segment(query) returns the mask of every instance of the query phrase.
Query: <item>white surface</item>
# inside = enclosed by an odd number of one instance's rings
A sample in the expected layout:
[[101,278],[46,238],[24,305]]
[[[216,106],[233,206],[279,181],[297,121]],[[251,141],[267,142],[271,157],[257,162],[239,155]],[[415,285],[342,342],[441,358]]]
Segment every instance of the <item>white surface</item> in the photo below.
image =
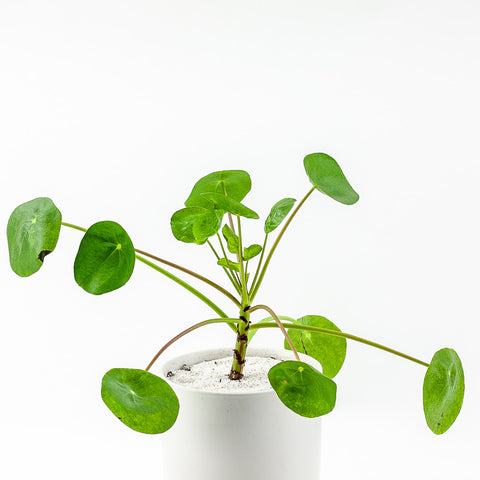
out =
[[[103,219],[116,220],[126,228],[137,246],[189,266],[219,281],[224,281],[207,248],[177,243],[169,229],[170,215],[182,205],[196,179],[214,170],[237,168],[248,170],[254,186],[244,202],[264,218],[275,201],[288,195],[300,199],[310,186],[302,167],[303,155],[322,150],[337,159],[361,198],[357,205],[345,208],[318,193],[309,200],[278,248],[258,299],[283,315],[323,314],[344,330],[388,345],[428,361],[436,350],[448,345],[456,349],[464,363],[467,386],[463,412],[449,433],[436,438],[424,424],[421,402],[423,367],[350,342],[346,365],[338,377],[337,409],[323,420],[322,480],[431,478],[477,480],[480,385],[478,373],[479,163],[480,59],[479,3],[475,0],[445,1],[205,1],[89,0],[82,2],[0,0],[0,222],[4,227],[15,205],[40,195],[50,196],[63,212],[64,220],[86,226]],[[37,275],[23,280],[9,271],[5,237],[1,240],[0,277],[2,296],[0,434],[4,446],[0,472],[8,480],[159,477],[158,439],[130,431],[112,417],[100,399],[100,378],[111,367],[144,367],[165,341],[191,324],[216,315],[172,282],[139,264],[126,288],[106,296],[90,297],[75,285],[71,268],[81,234],[63,230],[58,247]],[[212,325],[172,346],[172,354],[202,347],[233,345],[230,329]],[[250,243],[261,242],[262,222],[247,221],[243,227]],[[258,333],[254,344],[279,345],[279,332]],[[212,297],[233,315],[236,311],[214,293]]]

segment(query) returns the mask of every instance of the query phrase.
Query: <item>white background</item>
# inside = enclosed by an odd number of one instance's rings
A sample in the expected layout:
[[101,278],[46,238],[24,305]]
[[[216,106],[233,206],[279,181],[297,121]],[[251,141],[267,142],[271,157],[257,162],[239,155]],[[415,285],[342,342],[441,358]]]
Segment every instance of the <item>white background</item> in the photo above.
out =
[[[278,248],[258,299],[285,315],[323,314],[342,328],[429,361],[437,348],[454,347],[463,360],[467,385],[463,411],[451,430],[438,438],[427,429],[423,417],[421,395],[424,368],[380,351],[350,342],[346,365],[338,377],[337,409],[324,419],[322,479],[479,479],[478,444],[480,385],[478,374],[479,205],[480,7],[477,0],[435,1],[342,0],[332,1],[131,0],[40,1],[0,0],[0,222],[3,228],[16,205],[41,195],[53,198],[66,221],[86,226],[100,220],[116,220],[126,228],[136,245],[223,281],[209,248],[177,243],[169,229],[170,214],[181,207],[196,179],[214,170],[245,169],[252,175],[253,189],[244,202],[264,218],[273,204],[284,196],[302,197],[310,187],[301,162],[305,154],[324,151],[335,157],[362,199],[348,208],[316,192],[302,209]],[[0,475],[9,479],[160,478],[159,438],[129,431],[108,412],[99,395],[101,376],[112,367],[143,368],[165,340],[192,323],[214,316],[204,304],[165,278],[139,263],[130,282],[121,290],[97,298],[83,292],[73,281],[72,264],[82,234],[63,228],[58,246],[39,273],[25,280],[10,272],[5,235],[0,241],[1,323],[0,437],[4,441]],[[213,325],[171,347],[173,355],[197,347],[234,345],[229,329]],[[243,226],[249,242],[262,242],[262,221],[246,221]],[[282,341],[277,331],[257,335],[256,344],[281,345]],[[229,304],[212,293],[213,298],[235,315]]]

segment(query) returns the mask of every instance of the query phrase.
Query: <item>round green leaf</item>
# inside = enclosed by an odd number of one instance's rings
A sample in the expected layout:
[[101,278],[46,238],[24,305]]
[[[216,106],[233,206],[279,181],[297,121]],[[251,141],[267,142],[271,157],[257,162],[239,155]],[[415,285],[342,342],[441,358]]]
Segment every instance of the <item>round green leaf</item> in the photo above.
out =
[[41,197],[19,205],[12,213],[7,224],[7,237],[9,249],[9,254],[11,267],[16,274],[23,277],[29,276],[38,271],[42,265],[45,256],[53,251],[57,243],[60,231],[62,217],[60,212],[50,198]]
[[198,206],[210,209],[212,208],[211,202],[201,194],[210,193],[216,193],[227,196],[239,202],[244,198],[251,188],[251,179],[247,172],[240,170],[228,170],[222,171],[214,172],[201,178],[195,185],[191,193],[185,203],[186,207]]
[[233,199],[222,194],[216,193],[205,193],[201,195],[207,199],[211,201],[216,209],[222,210],[230,213],[236,215],[242,216],[248,218],[255,219],[259,218],[258,214],[241,203]]
[[80,244],[74,263],[74,274],[76,282],[89,293],[100,295],[118,289],[128,281],[133,271],[135,262],[135,251],[131,240],[125,230],[117,223],[110,221],[103,221],[94,224],[86,232]]
[[267,218],[265,222],[264,230],[266,234],[270,233],[277,228],[284,219],[288,214],[293,206],[296,200],[292,198],[284,198],[275,204],[272,208],[270,213]]
[[278,364],[271,368],[268,374],[269,381],[281,401],[290,409],[301,416],[308,417],[316,417],[327,414],[334,408],[336,399],[336,384],[330,379],[311,366],[305,363],[296,361],[286,361]]
[[316,153],[305,156],[304,160],[304,166],[307,174],[311,182],[318,190],[339,202],[348,205],[356,203],[360,199],[358,195],[348,182],[339,165],[333,158],[326,154],[322,153]]
[[103,378],[101,392],[102,399],[115,416],[132,429],[141,433],[154,434],[163,433],[173,426],[178,415],[179,409],[179,401],[174,391],[166,381],[146,371],[137,369],[115,368],[107,372]]
[[[323,374],[332,379],[340,370],[344,362],[346,355],[347,343],[345,338],[335,336],[321,333],[296,329],[289,329],[288,333],[293,342],[295,347],[299,352],[304,353],[318,360],[322,366],[323,370]],[[339,328],[329,320],[321,316],[313,315],[309,315],[299,319],[295,323],[298,325],[302,325],[318,327],[333,330],[340,332]],[[290,345],[285,340],[285,348],[290,350]]]
[[444,348],[436,352],[428,368],[424,379],[423,390],[423,404],[425,416],[427,424],[434,434],[443,434],[453,423],[461,410],[464,394],[464,373],[460,359],[454,349]]
[[183,242],[189,243],[204,244],[208,238],[217,233],[221,226],[222,218],[222,213],[206,209],[202,207],[187,207],[175,212],[171,218],[171,226],[172,232],[177,239]]

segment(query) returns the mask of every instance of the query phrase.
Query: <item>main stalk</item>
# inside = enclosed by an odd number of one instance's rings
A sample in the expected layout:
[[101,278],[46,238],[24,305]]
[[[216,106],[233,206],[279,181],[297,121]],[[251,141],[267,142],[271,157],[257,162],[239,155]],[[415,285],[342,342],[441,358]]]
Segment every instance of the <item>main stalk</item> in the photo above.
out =
[[[243,376],[243,370],[245,363],[246,353],[248,341],[248,332],[250,325],[250,314],[249,310],[250,306],[247,285],[247,276],[243,257],[242,234],[241,224],[239,215],[237,217],[238,239],[238,246],[237,259],[239,267],[241,294],[241,306],[239,316],[239,321],[236,328],[237,334],[236,344],[233,353],[233,361],[231,371],[229,377],[232,380],[240,380]],[[235,233],[232,217],[228,214],[232,230]]]
[[248,331],[250,327],[250,314],[248,305],[243,306],[240,310],[239,321],[237,325],[237,336],[235,348],[233,352],[233,361],[231,371],[229,376],[230,380],[240,380],[243,376],[243,370],[245,362],[246,353],[248,341]]

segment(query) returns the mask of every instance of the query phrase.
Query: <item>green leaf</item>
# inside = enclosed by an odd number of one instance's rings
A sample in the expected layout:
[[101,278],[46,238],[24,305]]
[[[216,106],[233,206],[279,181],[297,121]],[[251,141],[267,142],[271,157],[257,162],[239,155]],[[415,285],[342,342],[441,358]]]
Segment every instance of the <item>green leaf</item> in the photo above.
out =
[[296,201],[295,199],[291,198],[284,198],[275,204],[272,208],[270,213],[267,218],[265,222],[264,230],[266,234],[268,234],[275,230],[281,223],[288,214]]
[[227,247],[229,251],[230,252],[234,254],[238,253],[239,251],[239,238],[228,225],[224,225],[223,230],[222,228],[222,233],[224,237],[227,242]]
[[327,414],[334,408],[336,399],[336,384],[330,379],[311,366],[305,363],[296,361],[286,361],[278,364],[271,368],[268,374],[270,383],[280,399],[289,409],[302,416],[307,417],[316,417]]
[[201,195],[212,202],[215,208],[236,215],[248,218],[255,219],[259,218],[258,214],[244,205],[237,201],[233,199],[222,194],[214,193],[205,193]]
[[444,348],[435,353],[425,375],[423,387],[423,404],[425,416],[427,424],[434,434],[443,434],[453,423],[461,410],[464,394],[464,373],[460,359],[454,349]]
[[19,205],[12,213],[7,224],[7,236],[11,268],[18,276],[27,277],[38,271],[42,265],[45,256],[53,251],[57,243],[61,226],[62,215],[50,198],[41,197]]
[[137,369],[115,368],[105,374],[102,381],[101,394],[103,400],[112,413],[131,429],[142,433],[153,434],[163,433],[173,426],[178,415],[179,409],[179,401],[174,391],[166,381],[146,371]]
[[257,244],[254,244],[250,246],[245,248],[243,254],[243,259],[246,261],[250,260],[259,254],[262,250],[262,246]]
[[[323,368],[323,374],[332,379],[341,368],[345,360],[347,344],[346,339],[341,337],[309,331],[304,331],[297,329],[288,329],[288,333],[293,342],[295,347],[299,352],[304,353],[314,358],[320,362]],[[312,315],[308,315],[299,319],[295,323],[299,325],[313,326],[337,331],[340,332],[340,329],[330,321],[322,316]],[[285,340],[285,348],[290,349],[289,343]]]
[[307,174],[311,182],[318,190],[343,204],[350,205],[356,203],[360,197],[350,185],[337,162],[333,158],[326,154],[322,153],[315,153],[306,156],[304,159],[304,166]]
[[231,261],[225,258],[222,258],[217,261],[217,264],[221,266],[226,267],[237,272],[239,272],[239,264]]
[[208,238],[217,233],[221,226],[222,220],[222,214],[216,211],[209,210],[202,207],[187,207],[175,212],[171,218],[171,226],[172,232],[177,239],[183,242],[189,243],[204,244]]
[[244,198],[251,188],[251,179],[247,172],[240,170],[229,170],[214,172],[200,179],[195,185],[191,193],[185,203],[186,207],[196,206],[200,206],[211,210],[211,204],[209,200],[205,198],[202,194],[209,193],[216,193],[225,195],[239,202]]
[[74,276],[77,283],[88,292],[97,295],[103,294],[117,289],[124,285],[129,279],[132,274],[135,263],[135,251],[131,240],[126,232],[118,223],[110,221],[103,221],[94,224],[86,232],[80,244],[74,263]]

